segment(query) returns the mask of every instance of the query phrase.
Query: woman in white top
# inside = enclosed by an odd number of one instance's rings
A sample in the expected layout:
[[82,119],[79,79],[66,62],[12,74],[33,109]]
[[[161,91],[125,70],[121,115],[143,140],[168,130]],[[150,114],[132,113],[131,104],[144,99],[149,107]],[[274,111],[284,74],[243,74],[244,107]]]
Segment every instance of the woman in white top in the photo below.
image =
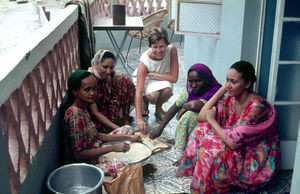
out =
[[142,54],[138,67],[135,71],[133,75],[133,81],[136,86],[135,104],[136,112],[136,117],[138,129],[145,134],[146,132],[146,125],[141,116],[147,116],[149,113],[148,106],[149,102],[156,105],[155,111],[155,115],[157,119],[162,120],[165,114],[164,110],[162,109],[162,105],[173,95],[172,91],[173,83],[176,83],[178,79],[178,57],[177,50],[175,46],[169,44],[167,32],[166,30],[160,27],[156,27],[150,30],[148,40],[148,44],[150,48]]

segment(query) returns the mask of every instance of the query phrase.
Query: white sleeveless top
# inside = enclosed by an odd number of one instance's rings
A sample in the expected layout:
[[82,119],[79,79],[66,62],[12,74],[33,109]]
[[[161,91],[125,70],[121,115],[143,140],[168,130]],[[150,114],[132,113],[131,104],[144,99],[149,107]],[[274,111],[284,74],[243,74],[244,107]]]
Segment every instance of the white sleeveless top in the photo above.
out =
[[[148,56],[148,52],[150,52],[150,49],[144,52],[140,58],[140,61],[144,63],[148,70],[148,72],[168,73],[170,72],[170,66],[171,50],[172,46],[170,45],[166,48],[166,52],[164,56],[161,60],[153,60]],[[144,88],[144,94],[142,95],[147,95],[155,91],[156,91],[169,87],[173,90],[173,83],[172,83],[168,81],[164,81],[153,79],[146,77]],[[136,68],[132,76],[133,82],[136,86],[137,78],[137,70]]]

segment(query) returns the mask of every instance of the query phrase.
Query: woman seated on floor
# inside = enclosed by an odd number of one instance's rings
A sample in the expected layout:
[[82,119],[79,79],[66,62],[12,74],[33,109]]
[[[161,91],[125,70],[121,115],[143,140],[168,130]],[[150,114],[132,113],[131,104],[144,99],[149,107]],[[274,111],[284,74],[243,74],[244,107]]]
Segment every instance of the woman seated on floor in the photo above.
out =
[[150,138],[153,139],[159,137],[162,133],[165,127],[168,123],[175,115],[177,112],[177,118],[179,121],[175,131],[175,140],[169,141],[171,143],[175,142],[175,148],[184,150],[186,146],[188,138],[191,133],[196,126],[198,122],[197,117],[201,109],[204,105],[218,90],[221,86],[217,81],[213,75],[211,71],[207,66],[203,64],[198,63],[191,66],[188,71],[187,76],[186,90],[184,90],[178,100],[170,107],[165,116],[163,120],[160,124],[158,128],[150,134]]
[[[228,192],[231,186],[237,186],[246,191],[255,191],[259,190],[267,184],[272,179],[279,168],[280,152],[278,134],[276,123],[276,112],[273,106],[264,99],[252,91],[251,87],[256,80],[255,71],[251,63],[244,61],[240,61],[233,64],[230,68],[227,74],[227,81],[219,90],[204,106],[201,110],[198,116],[199,122],[191,135],[177,171],[177,175],[182,176],[193,176],[190,187],[191,191],[197,193]],[[227,96],[223,95],[227,92]]]
[[178,75],[178,57],[177,50],[175,46],[169,44],[168,38],[166,30],[160,27],[156,27],[150,30],[148,41],[148,45],[150,48],[142,54],[138,67],[133,74],[133,80],[136,86],[135,104],[136,112],[136,119],[138,128],[142,133],[146,134],[146,125],[143,120],[142,116],[146,116],[150,113],[148,108],[149,102],[156,105],[155,111],[155,115],[158,120],[162,120],[165,114],[162,105],[174,94],[172,93],[173,83],[177,83]]
[[93,74],[85,70],[75,70],[68,79],[68,99],[65,106],[64,123],[64,127],[66,155],[66,159],[68,163],[79,162],[83,162],[99,166],[105,173],[112,169],[114,174],[115,171],[114,167],[126,165],[128,163],[120,161],[121,162],[110,161],[100,156],[110,152],[126,152],[130,149],[130,145],[126,143],[118,143],[113,145],[102,147],[102,143],[105,142],[126,140],[133,141],[142,141],[141,137],[134,134],[130,126],[126,125],[114,131],[114,135],[97,132],[96,126],[92,121],[87,109],[88,105],[94,103],[97,91],[97,80]]
[[89,68],[89,71],[95,75],[97,79],[97,96],[95,102],[89,105],[89,110],[91,114],[93,121],[96,125],[99,132],[108,133],[121,126],[126,124],[130,124],[132,119],[129,114],[133,107],[134,103],[135,87],[133,83],[130,79],[120,72],[114,72],[115,64],[115,57],[113,53],[107,50],[101,49],[95,55],[92,61],[92,67]]

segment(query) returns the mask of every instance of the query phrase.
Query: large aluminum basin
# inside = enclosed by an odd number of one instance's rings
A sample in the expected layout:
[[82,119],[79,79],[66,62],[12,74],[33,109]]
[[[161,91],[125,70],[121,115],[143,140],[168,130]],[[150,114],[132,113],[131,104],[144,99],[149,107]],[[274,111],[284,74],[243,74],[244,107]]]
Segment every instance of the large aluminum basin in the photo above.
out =
[[69,164],[56,169],[49,176],[47,182],[47,186],[52,192],[57,193],[75,194],[79,193],[84,194],[96,194],[102,193],[102,185],[104,177],[103,171],[99,168],[95,166],[83,163],[77,163],[75,164]]

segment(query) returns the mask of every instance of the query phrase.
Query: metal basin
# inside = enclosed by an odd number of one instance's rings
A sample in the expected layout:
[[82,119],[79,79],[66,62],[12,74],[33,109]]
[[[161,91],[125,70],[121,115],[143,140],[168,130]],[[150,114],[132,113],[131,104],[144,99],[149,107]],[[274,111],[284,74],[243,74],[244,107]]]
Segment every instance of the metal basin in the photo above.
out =
[[63,166],[53,171],[49,176],[47,181],[47,185],[48,189],[55,193],[78,194],[76,193],[87,194],[96,194],[102,193],[102,188],[101,186],[103,182],[104,176],[103,171],[99,168],[92,165],[87,164],[83,163],[71,164]]

